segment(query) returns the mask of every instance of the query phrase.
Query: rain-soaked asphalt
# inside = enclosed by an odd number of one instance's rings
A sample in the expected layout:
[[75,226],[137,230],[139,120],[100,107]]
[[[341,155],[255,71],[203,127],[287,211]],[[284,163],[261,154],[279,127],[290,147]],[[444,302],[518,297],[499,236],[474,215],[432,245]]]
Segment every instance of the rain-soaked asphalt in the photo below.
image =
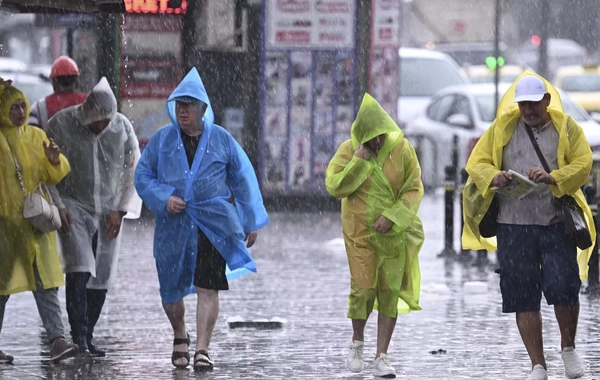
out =
[[[191,370],[174,370],[170,363],[172,337],[170,327],[161,307],[152,251],[152,222],[147,220],[126,222],[117,286],[109,294],[106,306],[96,331],[98,345],[108,349],[107,358],[97,360],[71,359],[57,365],[48,361],[48,347],[42,344],[43,332],[33,297],[28,293],[16,295],[8,303],[4,326],[0,339],[0,347],[17,357],[13,366],[0,365],[0,379],[182,379],[193,378],[216,379],[353,379],[372,378],[371,369],[375,346],[375,318],[367,325],[366,369],[359,375],[349,373],[344,366],[344,351],[351,338],[350,322],[345,318],[349,277],[337,213],[287,214],[271,213],[271,224],[261,232],[257,246],[252,250],[260,272],[232,282],[230,291],[221,294],[221,312],[210,349],[217,366],[212,374],[198,375]],[[389,354],[400,379],[526,379],[528,372],[528,360],[511,315],[502,315],[497,279],[492,266],[483,271],[473,266],[436,258],[443,244],[443,204],[441,198],[426,197],[420,212],[424,222],[427,240],[421,255],[423,311],[400,317]],[[584,359],[588,374],[583,379],[600,379],[600,302],[583,295],[578,340],[580,356]],[[545,343],[550,379],[564,379],[558,330],[549,307],[543,306]],[[248,319],[278,317],[288,322],[279,330],[229,329],[226,318],[235,316]],[[196,330],[192,312],[186,317],[193,344]],[[195,296],[185,299],[189,310],[195,311]],[[64,290],[60,290],[65,326],[68,326],[64,309]],[[446,353],[433,355],[429,352],[443,348]]]

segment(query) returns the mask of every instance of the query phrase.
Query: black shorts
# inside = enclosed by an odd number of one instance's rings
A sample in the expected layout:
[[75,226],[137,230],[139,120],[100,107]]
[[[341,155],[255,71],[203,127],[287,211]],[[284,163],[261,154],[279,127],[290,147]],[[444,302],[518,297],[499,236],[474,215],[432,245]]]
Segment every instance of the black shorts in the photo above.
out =
[[229,290],[228,282],[226,276],[226,261],[199,228],[198,237],[198,251],[196,265],[194,275],[194,286],[205,289],[216,290]]
[[498,224],[497,231],[497,239],[498,245],[497,256],[500,267],[497,271],[500,275],[500,285],[503,301],[503,313],[540,311],[542,292],[549,305],[571,306],[578,302],[581,284],[577,259],[577,249],[575,245],[566,234],[564,223],[558,223],[548,226],[529,226]]

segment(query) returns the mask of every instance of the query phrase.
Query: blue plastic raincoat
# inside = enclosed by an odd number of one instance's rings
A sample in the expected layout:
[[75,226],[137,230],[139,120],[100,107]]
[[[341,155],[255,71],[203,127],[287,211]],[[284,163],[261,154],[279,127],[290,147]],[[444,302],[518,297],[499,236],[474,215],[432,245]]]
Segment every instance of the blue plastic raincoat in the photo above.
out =
[[[199,227],[227,262],[227,278],[231,280],[256,271],[256,266],[245,245],[244,240],[247,233],[258,230],[268,224],[268,218],[253,167],[243,149],[227,131],[214,123],[214,114],[207,94],[198,72],[194,67],[167,100],[166,108],[171,124],[160,129],[150,140],[144,151],[136,169],[135,184],[138,193],[145,203],[156,215],[156,227],[154,241],[154,253],[159,279],[161,297],[164,303],[176,302],[194,291],[193,280],[197,253]],[[203,120],[204,129],[191,169],[188,163],[175,112],[175,97],[190,96],[208,104]],[[166,211],[166,203],[171,196],[177,196],[186,202],[186,211],[174,216]],[[229,203],[233,192],[235,204]]]

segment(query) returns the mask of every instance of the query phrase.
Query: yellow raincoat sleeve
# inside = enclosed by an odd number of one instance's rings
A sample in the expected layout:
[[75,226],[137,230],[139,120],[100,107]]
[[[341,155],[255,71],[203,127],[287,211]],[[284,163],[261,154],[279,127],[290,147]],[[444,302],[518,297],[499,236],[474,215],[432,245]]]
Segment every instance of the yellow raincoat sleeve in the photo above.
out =
[[570,115],[564,115],[568,118],[566,124],[568,141],[567,154],[569,161],[566,166],[553,171],[549,174],[556,180],[557,186],[550,186],[554,195],[559,197],[568,194],[574,194],[587,182],[592,166],[592,152],[588,142],[581,128]]
[[496,122],[494,122],[484,133],[475,146],[470,156],[466,166],[466,170],[476,185],[482,196],[486,197],[490,190],[492,182],[496,175],[501,171],[495,164],[493,158],[494,137],[496,126]]
[[423,185],[421,179],[421,169],[414,149],[408,140],[405,139],[401,158],[403,163],[405,176],[404,183],[399,192],[399,197],[393,206],[384,211],[382,215],[391,220],[394,224],[393,229],[397,232],[403,232],[412,224],[417,213],[424,194]]
[[368,179],[372,172],[374,167],[368,161],[354,155],[350,139],[342,144],[330,162],[326,172],[326,188],[330,195],[339,199],[345,198],[353,193]]

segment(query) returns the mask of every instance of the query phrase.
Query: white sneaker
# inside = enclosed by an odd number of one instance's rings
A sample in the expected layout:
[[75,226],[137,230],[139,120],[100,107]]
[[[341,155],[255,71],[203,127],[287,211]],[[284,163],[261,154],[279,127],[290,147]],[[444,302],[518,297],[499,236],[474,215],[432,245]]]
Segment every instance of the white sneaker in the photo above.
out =
[[373,374],[375,377],[392,378],[396,378],[396,373],[395,369],[391,365],[388,356],[385,354],[381,354],[375,361],[373,370]]
[[547,370],[546,370],[542,365],[538,364],[534,366],[532,371],[528,377],[528,380],[548,380]]
[[580,378],[585,374],[585,370],[579,358],[577,353],[573,347],[565,347],[562,352],[561,355],[565,368],[565,374],[567,378],[572,379]]
[[349,370],[356,373],[363,371],[364,362],[363,358],[364,346],[364,342],[358,341],[353,341],[349,348],[346,360],[346,365]]

